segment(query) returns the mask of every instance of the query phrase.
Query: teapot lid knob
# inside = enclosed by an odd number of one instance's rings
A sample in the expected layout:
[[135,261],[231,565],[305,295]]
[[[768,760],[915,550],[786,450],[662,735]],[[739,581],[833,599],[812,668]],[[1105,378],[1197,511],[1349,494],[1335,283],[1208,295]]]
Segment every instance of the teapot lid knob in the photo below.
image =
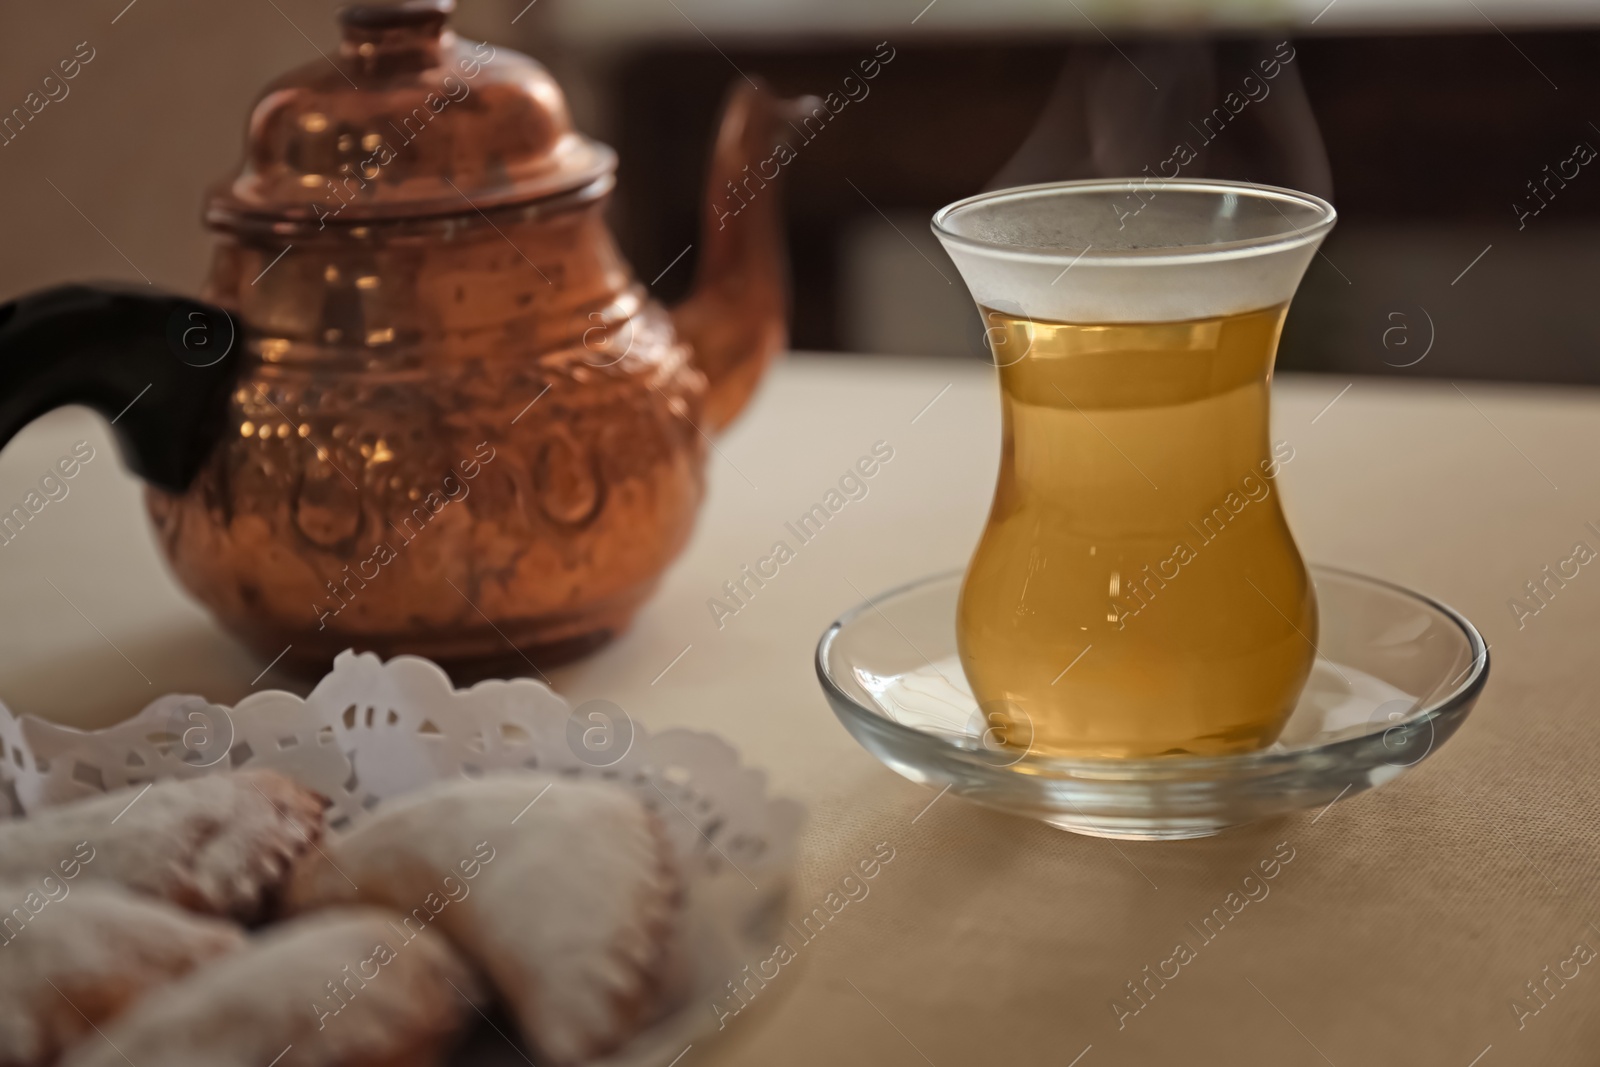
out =
[[398,3],[354,3],[339,9],[337,16],[346,39],[366,37],[375,31],[394,30],[417,30],[436,38],[442,31],[445,23],[456,7],[455,0],[402,0]]
[[374,77],[392,76],[404,72],[417,72],[439,65],[441,44],[446,32],[446,22],[455,9],[455,0],[403,0],[397,3],[354,3],[340,9],[337,14],[342,34],[340,53],[349,64],[362,75]]

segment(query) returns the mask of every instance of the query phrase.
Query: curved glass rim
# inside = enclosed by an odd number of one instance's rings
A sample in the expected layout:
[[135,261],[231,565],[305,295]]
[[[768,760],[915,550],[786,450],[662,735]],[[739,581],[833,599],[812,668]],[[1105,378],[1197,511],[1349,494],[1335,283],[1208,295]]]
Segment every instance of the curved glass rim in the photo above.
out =
[[[1304,753],[1295,750],[1275,751],[1269,748],[1247,753],[1219,756],[1168,756],[1127,759],[1103,757],[1060,757],[1026,753],[1014,766],[1046,777],[1133,778],[1225,769],[1236,774],[1267,773],[1293,765]],[[881,611],[879,604],[922,586],[963,576],[965,570],[953,569],[906,582],[851,608],[830,624],[819,641],[814,656],[815,670],[829,702],[835,709],[848,708],[851,716],[875,729],[939,751],[941,755],[990,769],[977,754],[941,736],[905,725],[861,703],[834,681],[826,659],[835,638],[845,626],[869,611]],[[1473,655],[1468,667],[1450,692],[1439,696],[1397,726],[1420,726],[1436,722],[1475,700],[1486,684],[1489,671],[1489,648],[1477,629],[1465,616],[1445,603],[1399,584],[1346,569],[1313,563],[1307,565],[1313,576],[1325,574],[1388,590],[1429,606],[1453,622],[1466,638]],[[1363,741],[1365,735],[1342,739],[1319,748],[1328,752]]]
[[1337,212],[1329,202],[1315,195],[1283,187],[1218,179],[1192,179],[1163,181],[1157,191],[1244,195],[1260,200],[1288,202],[1314,210],[1319,217],[1307,227],[1297,227],[1285,217],[1286,231],[1232,241],[1119,250],[1110,248],[1090,255],[1093,245],[1080,249],[1027,246],[986,240],[957,233],[948,226],[952,215],[975,206],[1037,197],[1126,190],[1135,179],[1090,179],[1033,184],[984,192],[946,205],[932,216],[931,227],[941,240],[980,252],[1027,260],[1086,262],[1101,266],[1194,263],[1285,251],[1320,241],[1337,221]]

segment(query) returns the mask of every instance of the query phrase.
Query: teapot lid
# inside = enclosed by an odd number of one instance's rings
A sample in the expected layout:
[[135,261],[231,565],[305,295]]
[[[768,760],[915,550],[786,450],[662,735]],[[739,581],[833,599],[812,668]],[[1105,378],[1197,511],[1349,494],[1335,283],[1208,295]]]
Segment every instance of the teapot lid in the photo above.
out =
[[397,4],[355,4],[338,12],[343,36],[337,53],[292,70],[266,87],[250,114],[244,160],[235,175],[213,187],[206,203],[205,221],[218,229],[326,227],[395,219],[453,215],[530,201],[582,189],[611,174],[617,164],[613,150],[574,131],[563,92],[545,68],[525,54],[459,37],[446,26],[455,0],[406,0]]

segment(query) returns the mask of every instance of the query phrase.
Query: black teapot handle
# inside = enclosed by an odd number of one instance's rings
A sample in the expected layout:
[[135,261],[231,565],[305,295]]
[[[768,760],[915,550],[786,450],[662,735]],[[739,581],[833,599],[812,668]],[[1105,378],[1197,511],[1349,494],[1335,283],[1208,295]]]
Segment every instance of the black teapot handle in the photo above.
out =
[[70,404],[84,404],[109,420],[126,465],[148,483],[176,493],[186,489],[223,433],[228,395],[235,379],[243,341],[235,321],[226,311],[188,298],[143,287],[70,284],[38,291],[0,306],[0,447],[47,410]]

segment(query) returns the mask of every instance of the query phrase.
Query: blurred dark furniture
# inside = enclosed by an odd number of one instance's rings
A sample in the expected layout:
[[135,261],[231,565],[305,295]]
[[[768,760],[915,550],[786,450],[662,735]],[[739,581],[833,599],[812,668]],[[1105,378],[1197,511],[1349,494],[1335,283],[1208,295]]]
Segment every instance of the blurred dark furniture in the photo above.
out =
[[[1283,369],[1600,383],[1600,318],[1591,311],[1593,283],[1600,273],[1600,162],[1585,166],[1519,229],[1513,202],[1535,207],[1526,183],[1543,181],[1583,141],[1600,149],[1600,111],[1591,107],[1600,96],[1600,30],[1560,32],[1300,37],[1296,62],[1326,145],[1341,222],[1308,276],[1289,320],[1279,366]],[[907,236],[907,270],[918,270],[927,216],[942,204],[976,192],[1001,168],[1030,130],[1059,73],[1069,40],[1009,43],[895,43],[896,59],[871,83],[871,97],[845,109],[789,168],[788,202],[795,291],[793,346],[802,349],[852,348],[842,283],[851,228],[886,217]],[[634,49],[617,65],[610,90],[612,129],[624,161],[617,209],[626,252],[649,279],[695,240],[694,205],[717,103],[739,70],[764,77],[783,93],[831,91],[873,50],[873,41],[715,50],[679,45]],[[687,289],[694,252],[663,277],[658,288],[671,299]],[[929,300],[946,285],[928,270]],[[973,313],[968,349],[980,333]]]

